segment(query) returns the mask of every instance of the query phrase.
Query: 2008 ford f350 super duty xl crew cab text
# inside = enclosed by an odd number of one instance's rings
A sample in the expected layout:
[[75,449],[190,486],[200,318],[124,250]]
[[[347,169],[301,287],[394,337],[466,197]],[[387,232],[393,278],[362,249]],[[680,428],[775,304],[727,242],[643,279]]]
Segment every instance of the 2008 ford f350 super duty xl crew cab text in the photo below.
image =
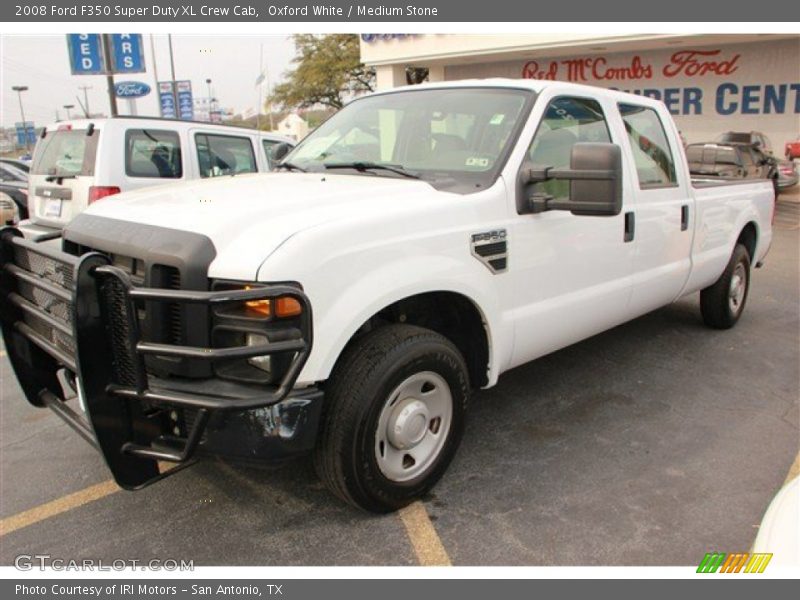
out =
[[371,511],[395,510],[427,492],[444,473],[462,437],[470,390],[493,386],[502,372],[634,318],[691,293],[700,292],[703,320],[713,328],[731,328],[743,313],[754,267],[762,263],[770,245],[774,198],[771,181],[692,183],[676,127],[662,103],[625,93],[557,82],[490,80],[433,84],[373,94],[353,101],[286,154],[274,173],[229,176],[133,191],[96,202],[66,226],[60,239],[32,241],[11,227],[2,231],[2,327],[9,358],[29,402],[53,409],[102,453],[117,483],[136,490],[178,470],[159,471],[164,461],[184,466],[209,453],[260,461],[312,452],[319,476],[340,498]]

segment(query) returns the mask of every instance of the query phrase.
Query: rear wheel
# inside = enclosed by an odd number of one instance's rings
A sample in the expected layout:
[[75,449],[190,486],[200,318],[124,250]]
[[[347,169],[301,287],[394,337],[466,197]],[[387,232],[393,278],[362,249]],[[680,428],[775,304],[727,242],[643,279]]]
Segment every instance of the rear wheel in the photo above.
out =
[[749,291],[750,277],[750,257],[745,245],[737,244],[726,268],[721,277],[711,286],[701,291],[701,312],[705,323],[710,327],[721,329],[727,329],[733,327],[740,317],[744,309]]
[[430,330],[408,325],[388,325],[365,335],[346,351],[326,386],[326,410],[321,435],[315,453],[315,467],[321,479],[337,496],[354,505],[373,512],[385,512],[401,508],[426,493],[442,476],[455,453],[462,437],[469,391],[467,369],[463,357],[448,339]]

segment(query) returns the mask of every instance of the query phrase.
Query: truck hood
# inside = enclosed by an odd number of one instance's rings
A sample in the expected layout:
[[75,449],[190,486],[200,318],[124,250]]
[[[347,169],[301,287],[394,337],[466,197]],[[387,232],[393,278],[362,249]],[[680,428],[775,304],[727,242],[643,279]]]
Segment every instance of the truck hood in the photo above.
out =
[[410,204],[429,201],[431,196],[442,194],[423,181],[366,175],[282,172],[278,173],[243,175],[152,187],[109,197],[93,204],[83,214],[201,234],[210,239],[217,252],[209,272],[210,277],[220,276],[244,280],[254,278],[261,263],[288,238],[301,231],[340,219],[354,219],[378,212],[390,219],[392,210],[408,210]]

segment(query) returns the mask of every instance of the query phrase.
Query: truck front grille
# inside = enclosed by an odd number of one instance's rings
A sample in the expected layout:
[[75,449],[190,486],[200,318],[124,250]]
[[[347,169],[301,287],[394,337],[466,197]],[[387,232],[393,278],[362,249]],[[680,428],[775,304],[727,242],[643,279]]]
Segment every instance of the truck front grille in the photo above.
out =
[[[70,301],[20,278],[16,282],[16,290],[21,298],[33,305],[30,310],[23,310],[22,321],[48,342],[74,359],[75,353],[75,345],[72,337],[50,322],[48,317],[68,330],[72,331],[72,306]],[[71,297],[73,286],[73,265],[53,259],[20,246],[14,246],[14,265],[33,276],[52,284]]]
[[106,324],[111,345],[112,363],[115,382],[123,385],[136,386],[136,361],[131,342],[131,334],[128,313],[128,305],[125,288],[116,277],[104,277],[101,282],[100,287],[104,307],[107,312]]

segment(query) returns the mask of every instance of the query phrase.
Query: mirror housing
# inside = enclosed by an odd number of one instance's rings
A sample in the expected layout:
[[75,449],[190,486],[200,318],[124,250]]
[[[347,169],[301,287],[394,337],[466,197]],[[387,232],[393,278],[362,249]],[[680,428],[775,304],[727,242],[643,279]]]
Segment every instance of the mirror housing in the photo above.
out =
[[272,150],[271,157],[274,164],[280,163],[283,159],[292,149],[291,145],[285,142],[282,142],[275,145]]
[[[538,213],[550,210],[567,210],[578,216],[616,216],[622,211],[622,161],[621,150],[618,145],[610,143],[580,142],[572,146],[569,169],[556,169],[552,167],[541,167],[528,163],[524,163],[520,174],[525,208],[523,212]],[[531,193],[530,185],[551,180],[570,180],[570,192],[568,200],[558,199],[543,193]]]

